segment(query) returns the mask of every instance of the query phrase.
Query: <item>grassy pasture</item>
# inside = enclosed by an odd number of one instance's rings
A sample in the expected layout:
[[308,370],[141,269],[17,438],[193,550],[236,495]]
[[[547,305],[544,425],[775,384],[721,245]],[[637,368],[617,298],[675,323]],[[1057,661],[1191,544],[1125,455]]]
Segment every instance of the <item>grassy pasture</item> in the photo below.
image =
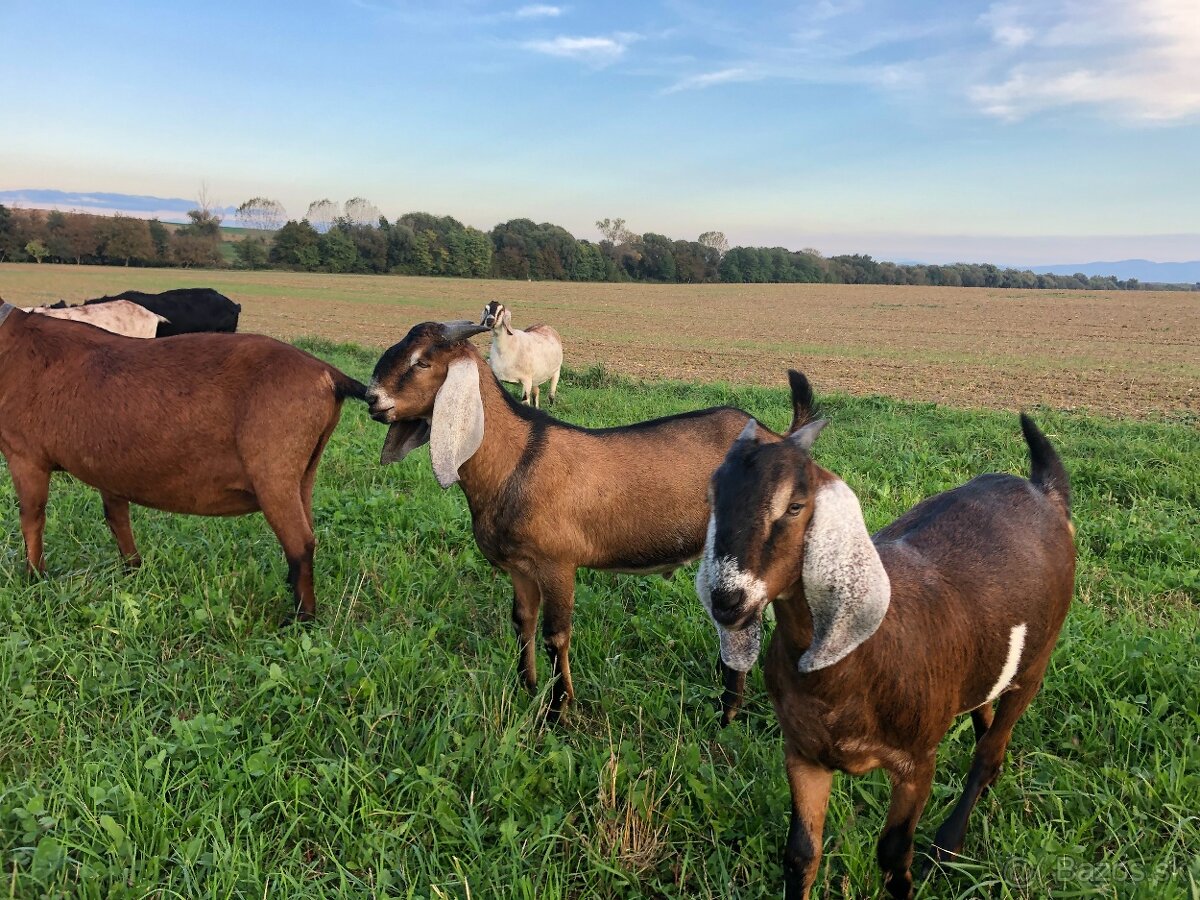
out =
[[[131,577],[122,574],[94,492],[56,475],[46,535],[52,577],[30,585],[20,574],[22,550],[10,480],[0,476],[0,685],[0,856],[11,897],[760,897],[778,894],[788,806],[779,735],[758,670],[752,673],[744,716],[726,731],[716,727],[715,637],[691,588],[692,567],[671,580],[580,574],[573,655],[578,701],[566,726],[547,730],[538,719],[547,699],[517,689],[508,586],[477,553],[462,493],[437,489],[425,450],[386,470],[376,465],[384,430],[352,403],[326,454],[316,488],[318,624],[281,632],[285,564],[261,516],[216,521],[135,509],[134,526],[147,564]],[[1081,561],[1076,598],[1040,697],[1017,726],[1006,770],[973,816],[962,866],[919,887],[921,898],[1197,897],[1200,883],[1200,548],[1200,436],[1192,423],[1116,420],[1034,409],[1073,475]],[[818,458],[857,489],[872,530],[923,497],[987,470],[1028,470],[1015,415],[837,394],[824,398],[832,425],[817,443]],[[565,377],[556,414],[584,425],[614,424],[719,403],[739,404],[773,427],[786,425],[788,404],[779,367],[776,388],[627,381],[594,369]],[[873,849],[887,804],[886,780],[879,774],[835,782],[819,888],[821,898],[873,896],[879,887]],[[971,727],[963,718],[942,745],[934,793],[917,836],[923,847],[952,806],[971,756]],[[312,342],[308,347],[361,379],[377,352]]]

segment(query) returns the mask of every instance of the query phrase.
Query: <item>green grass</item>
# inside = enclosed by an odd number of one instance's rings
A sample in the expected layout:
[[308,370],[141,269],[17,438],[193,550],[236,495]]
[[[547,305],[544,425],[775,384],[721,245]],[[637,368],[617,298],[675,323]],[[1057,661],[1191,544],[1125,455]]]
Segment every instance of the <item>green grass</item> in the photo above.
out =
[[[479,556],[462,493],[437,489],[425,450],[386,470],[376,464],[384,430],[352,404],[325,456],[316,490],[318,623],[307,630],[278,630],[286,606],[282,557],[261,516],[207,520],[136,509],[133,522],[147,564],[132,576],[122,574],[94,492],[56,475],[47,530],[51,578],[26,583],[12,485],[0,478],[5,527],[0,545],[0,820],[1,888],[14,897],[755,897],[777,895],[789,806],[778,729],[758,671],[751,674],[746,715],[724,732],[716,724],[715,636],[693,593],[690,568],[672,580],[580,574],[573,655],[579,700],[566,727],[546,728],[539,719],[548,697],[518,691],[509,621],[510,586]],[[1035,410],[1074,475],[1080,559],[1077,597],[1040,696],[1015,730],[1007,768],[972,818],[963,866],[921,886],[920,897],[1198,897],[1200,881],[1199,500],[1200,436],[1191,425],[1106,420]],[[856,488],[873,529],[921,498],[986,470],[1027,470],[1015,415],[968,412],[868,398],[831,397],[817,458]],[[784,391],[625,381],[595,369],[564,378],[557,414],[583,424],[611,424],[718,403],[737,403],[779,428],[788,418]],[[886,779],[879,774],[836,781],[826,833],[820,897],[872,896],[879,888],[873,850],[887,804]],[[943,743],[933,798],[917,834],[923,847],[956,799],[971,750],[970,724],[963,719]],[[375,354],[325,343],[306,344],[359,378],[369,373]]]

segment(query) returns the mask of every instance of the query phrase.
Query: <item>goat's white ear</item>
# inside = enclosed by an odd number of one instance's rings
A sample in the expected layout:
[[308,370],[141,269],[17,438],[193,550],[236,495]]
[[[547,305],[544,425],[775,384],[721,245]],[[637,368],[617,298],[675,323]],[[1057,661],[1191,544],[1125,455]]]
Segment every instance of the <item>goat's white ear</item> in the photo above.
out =
[[815,494],[813,512],[805,539],[803,583],[813,622],[813,641],[796,665],[801,672],[812,672],[838,663],[874,634],[884,619],[890,603],[890,581],[866,527],[857,497],[843,481],[835,480],[821,486]]
[[478,369],[472,358],[455,360],[449,366],[445,380],[435,397],[431,427],[431,460],[435,476],[442,487],[447,488],[459,480],[458,470],[478,449],[484,437],[484,412],[479,383]]
[[502,312],[501,317],[502,323],[507,334],[511,335],[515,334],[511,326],[511,312],[506,308]]
[[817,437],[828,423],[827,419],[818,419],[803,426],[792,433],[787,439],[800,449],[806,452],[810,451]]

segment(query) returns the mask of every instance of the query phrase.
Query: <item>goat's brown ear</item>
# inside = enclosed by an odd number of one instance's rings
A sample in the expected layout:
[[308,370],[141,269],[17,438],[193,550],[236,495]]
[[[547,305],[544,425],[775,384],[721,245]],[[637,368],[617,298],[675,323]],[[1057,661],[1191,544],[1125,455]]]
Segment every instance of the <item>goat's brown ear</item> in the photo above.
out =
[[442,487],[447,488],[459,480],[458,470],[478,449],[484,437],[484,412],[479,382],[479,374],[474,360],[468,357],[455,360],[448,367],[445,381],[438,391],[434,401],[431,427],[431,460],[435,476]]
[[858,500],[853,491],[838,478],[821,485],[814,496],[812,517],[806,533],[803,566],[804,594],[812,615],[813,641],[796,664],[800,672],[806,673],[825,668],[839,662],[875,633],[886,615],[890,602],[890,580],[867,530]]
[[818,419],[803,426],[789,435],[787,440],[803,451],[809,452],[819,434],[829,422],[825,419]]
[[757,421],[752,416],[747,422],[734,443],[751,442],[757,441]]
[[381,454],[380,463],[384,465],[401,461],[411,452],[428,442],[430,438],[430,424],[421,419],[397,421],[389,426]]

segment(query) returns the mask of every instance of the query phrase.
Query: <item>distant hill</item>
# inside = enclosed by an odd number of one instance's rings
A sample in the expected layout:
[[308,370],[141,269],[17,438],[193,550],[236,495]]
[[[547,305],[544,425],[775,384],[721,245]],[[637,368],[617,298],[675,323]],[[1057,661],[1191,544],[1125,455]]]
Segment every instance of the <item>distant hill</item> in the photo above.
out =
[[[86,193],[36,189],[0,191],[0,205],[25,208],[83,212],[107,215],[119,213],[140,218],[157,218],[165,222],[187,222],[187,211],[198,208],[197,200],[102,192]],[[228,219],[236,212],[236,207],[218,207],[212,211]]]
[[1035,273],[1066,275],[1081,273],[1090,276],[1104,276],[1113,275],[1122,280],[1135,278],[1143,282],[1183,284],[1193,284],[1200,281],[1200,260],[1184,262],[1152,262],[1141,258],[1109,262],[1094,262],[1079,264],[1063,264],[1028,267]]

